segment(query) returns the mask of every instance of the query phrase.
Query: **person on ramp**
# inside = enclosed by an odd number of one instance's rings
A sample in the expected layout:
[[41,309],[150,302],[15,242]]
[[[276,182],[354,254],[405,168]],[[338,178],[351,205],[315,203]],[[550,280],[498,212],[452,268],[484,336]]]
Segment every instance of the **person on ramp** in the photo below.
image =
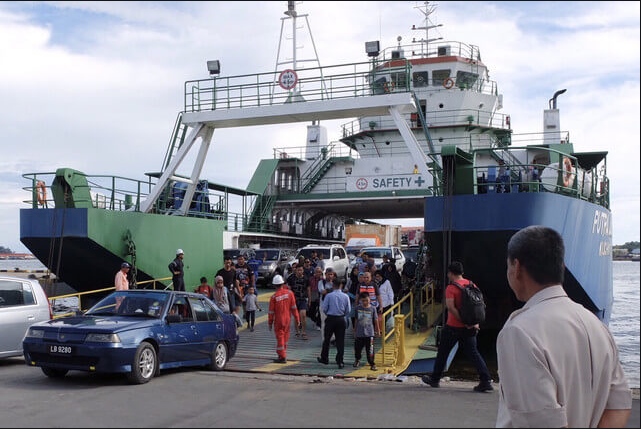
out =
[[286,353],[289,335],[291,316],[293,315],[296,321],[296,326],[300,326],[300,319],[296,304],[296,299],[292,291],[288,289],[281,275],[275,275],[272,284],[279,289],[271,296],[269,306],[268,325],[270,332],[274,326],[277,343],[277,352],[278,358],[273,361],[276,363],[287,363]]

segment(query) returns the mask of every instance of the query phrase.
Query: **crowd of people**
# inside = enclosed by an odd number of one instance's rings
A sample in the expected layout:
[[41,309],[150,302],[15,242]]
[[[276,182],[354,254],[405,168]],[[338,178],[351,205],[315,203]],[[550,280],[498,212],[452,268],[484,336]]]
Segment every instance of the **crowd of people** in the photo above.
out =
[[[607,327],[592,313],[569,298],[562,287],[565,269],[563,239],[555,230],[533,225],[520,231],[510,239],[507,249],[507,280],[516,297],[526,305],[512,313],[498,336],[497,348],[498,366],[501,382],[497,427],[529,426],[534,427],[624,427],[629,417],[632,397],[619,361],[617,347]],[[364,347],[369,368],[376,370],[374,358],[374,338],[381,335],[382,315],[403,295],[402,283],[393,260],[385,259],[380,270],[365,253],[345,280],[340,282],[331,267],[324,269],[322,259],[313,254],[311,258],[299,258],[285,280],[281,274],[274,275],[272,283],[277,289],[269,301],[268,328],[276,333],[278,363],[286,363],[290,326],[293,318],[297,337],[307,341],[307,317],[322,331],[323,341],[318,363],[329,365],[329,351],[332,340],[336,347],[335,359],[339,368],[343,368],[345,333],[350,323],[354,332],[355,369],[359,367]],[[422,378],[425,384],[437,389],[450,351],[457,343],[477,368],[480,382],[473,390],[484,393],[493,389],[487,365],[478,351],[476,341],[479,325],[471,310],[469,297],[477,296],[476,305],[484,308],[482,297],[475,283],[463,277],[463,264],[452,261],[447,272],[449,283],[445,291],[448,319],[442,330],[434,370]],[[256,311],[262,311],[256,294],[254,273],[243,256],[239,256],[236,266],[230,258],[225,258],[223,267],[217,272],[213,289],[204,276],[195,291],[211,298],[222,311],[238,315],[242,306],[249,331],[253,331]],[[174,277],[174,290],[184,290],[182,253],[180,249],[169,267]],[[131,266],[124,261],[115,279],[116,290],[128,289],[126,277]]]

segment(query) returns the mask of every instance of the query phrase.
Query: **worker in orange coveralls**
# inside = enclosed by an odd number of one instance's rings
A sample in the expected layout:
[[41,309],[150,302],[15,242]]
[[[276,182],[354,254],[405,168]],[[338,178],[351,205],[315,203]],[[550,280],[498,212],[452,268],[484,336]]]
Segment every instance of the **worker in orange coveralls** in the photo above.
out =
[[275,334],[277,342],[277,349],[278,359],[273,360],[276,363],[287,363],[286,352],[289,335],[291,316],[295,317],[297,326],[300,326],[300,319],[296,304],[296,300],[293,292],[286,287],[282,276],[276,275],[272,281],[273,285],[280,288],[270,297],[268,323],[270,332],[275,325]]

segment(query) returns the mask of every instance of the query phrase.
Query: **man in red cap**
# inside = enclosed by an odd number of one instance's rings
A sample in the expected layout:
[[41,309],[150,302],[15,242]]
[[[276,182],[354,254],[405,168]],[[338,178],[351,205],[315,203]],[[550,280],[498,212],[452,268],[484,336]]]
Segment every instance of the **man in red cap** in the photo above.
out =
[[296,326],[300,326],[300,319],[296,304],[296,299],[292,291],[287,288],[281,275],[275,275],[272,283],[279,289],[270,297],[268,323],[270,332],[275,325],[275,334],[277,342],[277,350],[278,358],[273,361],[277,363],[287,363],[286,352],[289,335],[291,316],[293,315],[296,321]]

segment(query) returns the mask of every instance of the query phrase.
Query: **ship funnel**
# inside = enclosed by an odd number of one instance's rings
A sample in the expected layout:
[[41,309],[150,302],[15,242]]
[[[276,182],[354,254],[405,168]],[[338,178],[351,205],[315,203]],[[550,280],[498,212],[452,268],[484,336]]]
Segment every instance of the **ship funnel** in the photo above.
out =
[[562,89],[555,92],[553,96],[549,101],[549,108],[544,111],[544,125],[543,123],[544,141],[545,144],[561,144],[560,129],[560,113],[557,107],[557,97],[567,91],[566,89]]

